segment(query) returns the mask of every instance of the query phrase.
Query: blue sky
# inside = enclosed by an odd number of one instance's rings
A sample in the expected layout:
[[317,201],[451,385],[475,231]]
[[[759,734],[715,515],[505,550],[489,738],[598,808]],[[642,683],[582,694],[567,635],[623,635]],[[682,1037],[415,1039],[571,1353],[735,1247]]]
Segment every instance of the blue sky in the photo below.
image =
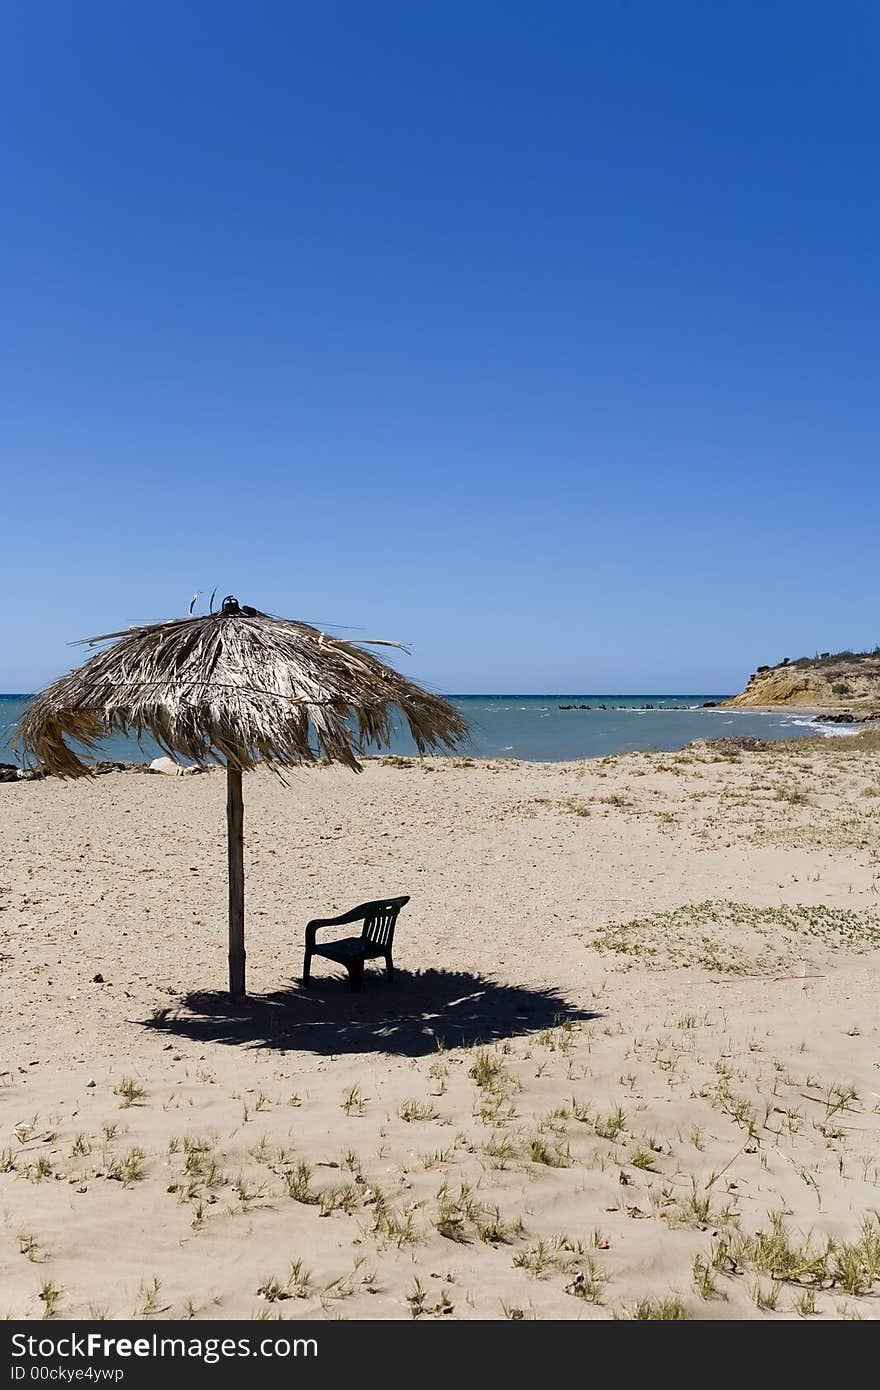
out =
[[821,649],[880,643],[876,553],[880,200],[876,170],[880,12],[872,3],[520,3],[214,3],[6,2],[0,35],[0,123],[6,204],[0,270],[3,447],[0,690],[31,689],[80,660],[69,639],[184,611],[194,589],[217,590],[268,610],[413,644],[403,669],[445,691],[728,691],[759,663]]

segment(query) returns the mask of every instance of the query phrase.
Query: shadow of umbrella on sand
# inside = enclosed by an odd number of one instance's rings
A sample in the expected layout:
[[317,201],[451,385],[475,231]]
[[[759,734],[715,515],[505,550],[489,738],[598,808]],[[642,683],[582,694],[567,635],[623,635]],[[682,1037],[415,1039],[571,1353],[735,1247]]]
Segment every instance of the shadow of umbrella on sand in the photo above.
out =
[[486,1046],[551,1028],[562,1028],[600,1017],[596,1011],[579,1007],[552,985],[504,983],[469,970],[429,969],[415,972],[395,971],[406,987],[401,991],[378,990],[354,995],[335,980],[323,978],[307,992],[296,986],[234,1002],[220,993],[191,993],[142,1021],[146,1028],[203,1045],[216,1043],[239,1047],[303,1051],[325,1056],[377,1053],[413,1058],[437,1053],[438,1047]]
[[202,767],[217,763],[226,767],[229,886],[229,992],[234,999],[245,995],[243,824],[242,772],[262,764],[277,772],[324,758],[360,771],[359,758],[365,746],[387,744],[393,732],[393,709],[400,710],[420,753],[454,748],[467,736],[467,725],[454,706],[403,677],[364,648],[401,644],[375,641],[353,644],[331,637],[308,624],[270,616],[227,596],[218,612],[135,628],[90,639],[89,644],[114,643],[42,692],[26,711],[17,728],[16,743],[47,772],[64,777],[90,776],[90,769],[65,741],[69,738],[90,751],[103,739],[115,733],[149,734],[165,751]]

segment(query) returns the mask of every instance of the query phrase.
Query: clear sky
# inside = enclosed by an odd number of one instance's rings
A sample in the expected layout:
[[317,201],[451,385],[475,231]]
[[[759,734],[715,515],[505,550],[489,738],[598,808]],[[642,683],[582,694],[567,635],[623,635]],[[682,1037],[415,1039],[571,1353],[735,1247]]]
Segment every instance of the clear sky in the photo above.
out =
[[407,639],[415,649],[402,668],[446,691],[721,692],[739,687],[755,664],[822,649],[879,643],[878,550],[880,8],[870,0],[740,0],[725,5],[662,0],[420,0],[354,2],[6,0],[0,13],[0,124],[5,202],[0,265],[2,422],[0,690],[30,690],[82,658],[68,640],[184,611],[197,588],[362,635]]

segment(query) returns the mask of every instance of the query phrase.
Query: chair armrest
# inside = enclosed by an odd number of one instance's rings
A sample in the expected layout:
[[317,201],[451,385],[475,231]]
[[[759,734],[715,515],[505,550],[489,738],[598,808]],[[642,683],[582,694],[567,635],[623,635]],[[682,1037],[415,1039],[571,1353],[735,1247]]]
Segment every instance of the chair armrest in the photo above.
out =
[[357,920],[364,920],[349,912],[333,918],[314,919],[306,924],[306,949],[313,949],[317,932],[323,928],[341,925]]

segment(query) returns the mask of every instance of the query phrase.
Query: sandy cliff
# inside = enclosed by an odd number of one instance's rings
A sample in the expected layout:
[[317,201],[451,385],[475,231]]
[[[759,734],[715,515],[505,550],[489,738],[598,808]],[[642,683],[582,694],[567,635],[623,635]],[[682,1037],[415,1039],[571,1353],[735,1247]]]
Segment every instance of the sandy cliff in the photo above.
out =
[[725,703],[739,707],[760,707],[779,705],[845,710],[864,713],[880,710],[880,651],[868,653],[837,653],[761,667],[750,676],[745,690]]

